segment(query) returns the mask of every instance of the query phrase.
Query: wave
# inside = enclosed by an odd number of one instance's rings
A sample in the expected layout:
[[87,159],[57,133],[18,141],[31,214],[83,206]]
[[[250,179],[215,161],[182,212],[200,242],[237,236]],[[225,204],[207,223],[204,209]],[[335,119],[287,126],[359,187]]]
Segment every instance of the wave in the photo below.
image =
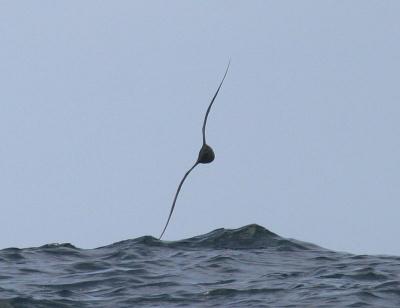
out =
[[[106,249],[111,249],[117,254],[124,254],[124,249],[132,248],[136,246],[173,248],[186,249],[272,249],[282,251],[327,250],[316,245],[298,240],[285,238],[280,236],[257,224],[251,224],[240,228],[230,229],[220,228],[205,234],[185,239],[174,241],[167,241],[159,240],[152,236],[144,236],[133,239],[124,240],[108,245],[96,248],[93,250]],[[31,252],[52,255],[59,255],[64,257],[73,256],[78,256],[88,250],[79,248],[69,243],[54,244],[54,243],[31,248],[8,248],[0,250],[2,253],[1,258],[12,260],[20,260],[24,259],[24,253]]]
[[135,245],[156,246],[185,249],[183,248],[199,248],[222,249],[260,249],[273,248],[282,251],[290,251],[324,249],[316,245],[292,239],[284,238],[257,224],[251,224],[240,228],[230,229],[220,228],[203,235],[196,236],[186,239],[175,241],[161,241],[151,236],[145,236],[135,239],[118,242],[101,248],[124,247]]
[[0,250],[0,307],[132,307],[147,306],[166,307],[170,306],[233,307],[241,306],[256,307],[267,305],[273,307],[320,307],[322,302],[337,307],[365,306],[368,302],[375,307],[397,307],[400,302],[399,282],[400,268],[400,257],[355,255],[328,250],[312,244],[282,237],[255,223],[236,229],[217,229],[209,233],[177,241],[160,241],[150,235],[118,242],[94,249],[82,249],[69,244],[49,244],[32,248],[9,248]]

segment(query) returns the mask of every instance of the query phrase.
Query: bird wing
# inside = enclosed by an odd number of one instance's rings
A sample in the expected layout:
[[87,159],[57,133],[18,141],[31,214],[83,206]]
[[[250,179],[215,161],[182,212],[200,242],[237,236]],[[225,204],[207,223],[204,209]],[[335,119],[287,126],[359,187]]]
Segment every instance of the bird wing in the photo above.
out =
[[165,226],[159,238],[159,240],[161,239],[168,225],[174,209],[176,202],[178,196],[182,186],[185,180],[190,173],[199,163],[197,161],[185,174],[180,183],[176,192],[171,209]]
[[221,87],[227,74],[230,65],[230,61],[229,61],[224,75],[222,80],[219,86],[210,103],[206,112],[202,129],[203,139],[203,144],[207,143],[206,142],[205,137],[205,131],[207,119],[210,111],[215,99],[216,98]]

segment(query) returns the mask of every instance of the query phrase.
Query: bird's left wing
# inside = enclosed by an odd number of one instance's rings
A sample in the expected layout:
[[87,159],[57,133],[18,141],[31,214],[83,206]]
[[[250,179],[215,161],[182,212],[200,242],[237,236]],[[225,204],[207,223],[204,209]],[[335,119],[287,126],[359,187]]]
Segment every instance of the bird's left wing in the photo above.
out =
[[230,64],[230,61],[229,61],[224,75],[222,80],[219,86],[210,103],[206,112],[202,129],[203,139],[203,144],[205,144],[206,143],[205,134],[206,123],[208,118],[209,113],[214,102],[218,94],[221,87],[228,72]]

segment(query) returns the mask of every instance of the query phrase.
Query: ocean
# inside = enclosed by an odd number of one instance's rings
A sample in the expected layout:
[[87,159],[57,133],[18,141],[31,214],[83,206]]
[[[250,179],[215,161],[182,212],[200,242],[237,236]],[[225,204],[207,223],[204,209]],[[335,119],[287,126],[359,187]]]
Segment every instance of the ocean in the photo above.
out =
[[94,249],[81,249],[69,244],[50,244],[35,248],[9,248],[0,250],[0,307],[204,307],[400,307],[400,256],[361,255],[332,251],[312,244],[282,237],[258,225],[249,225],[238,229],[218,229],[206,234],[179,241],[162,241],[150,236],[127,240]]

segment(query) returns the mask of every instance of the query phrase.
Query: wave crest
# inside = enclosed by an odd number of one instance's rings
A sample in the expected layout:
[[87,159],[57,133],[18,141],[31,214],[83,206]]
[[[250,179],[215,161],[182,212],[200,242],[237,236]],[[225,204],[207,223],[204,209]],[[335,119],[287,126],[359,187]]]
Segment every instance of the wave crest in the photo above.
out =
[[319,246],[291,239],[287,239],[280,236],[257,224],[251,224],[249,225],[235,229],[230,229],[220,228],[203,235],[196,236],[191,238],[175,241],[161,241],[151,236],[144,236],[131,240],[123,241],[112,244],[113,247],[118,246],[144,245],[145,246],[159,246],[173,248],[201,248],[224,249],[260,249],[273,248],[282,251],[292,251],[313,249]]
[[293,240],[283,238],[278,235],[259,225],[255,224],[251,224],[237,229],[217,229],[209,233],[191,238],[175,242],[176,244],[185,245],[192,247],[207,247],[215,249],[221,248],[228,249],[256,249],[275,248],[281,250],[303,250],[311,248],[307,243],[303,243]]

